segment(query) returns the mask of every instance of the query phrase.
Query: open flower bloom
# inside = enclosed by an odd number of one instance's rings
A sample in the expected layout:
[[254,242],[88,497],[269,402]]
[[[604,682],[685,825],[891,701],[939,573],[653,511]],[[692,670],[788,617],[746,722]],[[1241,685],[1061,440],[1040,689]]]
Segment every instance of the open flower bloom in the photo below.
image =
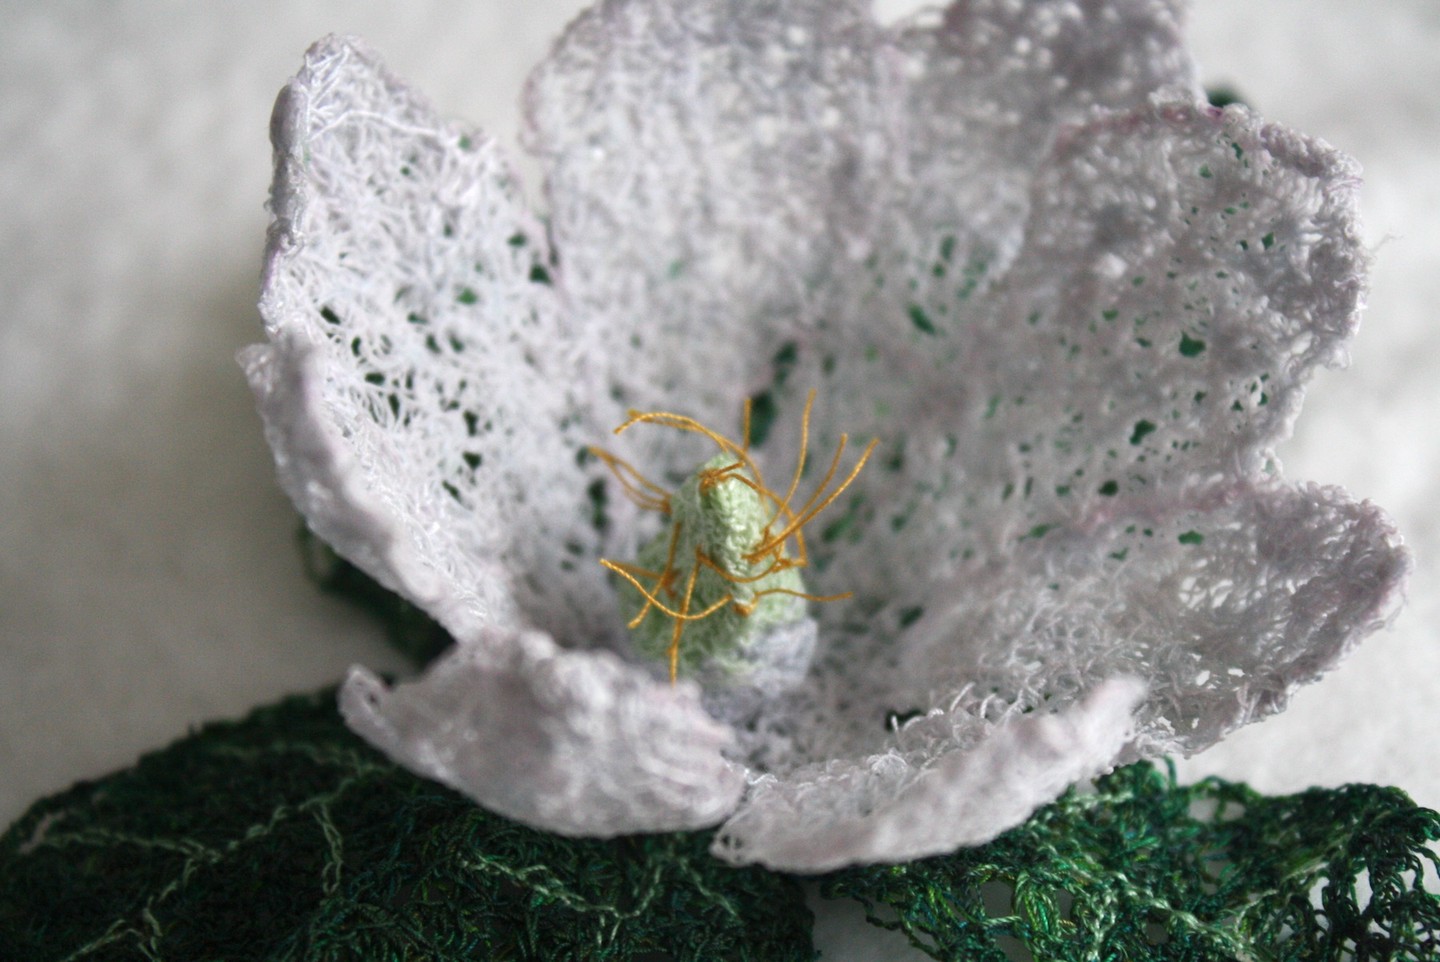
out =
[[[723,824],[714,846],[721,858],[798,870],[911,858],[993,838],[1076,781],[1138,757],[1199,751],[1237,727],[1275,712],[1389,615],[1407,564],[1385,515],[1333,488],[1282,484],[1271,447],[1289,431],[1311,370],[1341,360],[1362,299],[1364,264],[1355,219],[1356,166],[1332,149],[1235,108],[1206,106],[1179,38],[1177,5],[1165,0],[961,0],[930,21],[881,27],[859,0],[607,0],[574,22],[528,86],[526,140],[546,172],[546,219],[536,218],[492,140],[446,122],[354,40],[322,40],[276,104],[273,214],[262,304],[269,341],[243,354],[284,485],[315,531],[360,568],[436,617],[459,643],[419,678],[392,687],[356,668],[341,698],[351,727],[396,759],[501,813],[556,832],[598,836]],[[610,436],[629,410],[678,412],[734,434],[746,398],[754,399],[753,457],[777,479],[793,470],[806,397],[815,392],[809,443],[828,454],[842,434],[878,441],[870,465],[810,529],[807,591],[853,597],[809,607],[819,631],[804,680],[737,715],[719,694],[631,654],[619,586],[599,558],[631,558],[661,530],[659,517],[630,503],[588,447],[605,444],[651,478],[675,484],[716,453],[705,437],[657,429]]]

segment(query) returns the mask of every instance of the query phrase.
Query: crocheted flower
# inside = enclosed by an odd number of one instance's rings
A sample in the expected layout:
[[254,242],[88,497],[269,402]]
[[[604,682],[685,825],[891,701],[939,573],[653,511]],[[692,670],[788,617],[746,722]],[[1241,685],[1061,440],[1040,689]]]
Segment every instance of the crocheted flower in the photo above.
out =
[[[444,120],[354,40],[321,41],[276,104],[274,211],[261,305],[269,341],[243,354],[285,488],[315,531],[349,560],[438,619],[459,643],[419,678],[392,686],[354,669],[342,694],[349,725],[394,758],[504,814],[557,832],[598,836],[723,824],[714,846],[721,858],[800,870],[914,857],[992,838],[1076,781],[1137,757],[1201,750],[1238,726],[1274,713],[1385,618],[1407,566],[1387,518],[1334,488],[1282,484],[1271,447],[1289,431],[1311,370],[1340,361],[1362,298],[1364,265],[1354,216],[1355,165],[1332,149],[1235,108],[1205,106],[1179,39],[1177,5],[1159,0],[958,1],[934,21],[882,27],[859,0],[606,0],[571,25],[529,84],[527,143],[546,173],[546,216],[536,218],[492,140]],[[809,444],[828,453],[844,434],[877,442],[870,464],[810,528],[805,591],[850,599],[813,605],[815,657],[796,684],[747,703],[632,653],[624,584],[599,559],[633,559],[664,530],[662,516],[631,503],[591,445],[605,445],[659,485],[675,487],[717,452],[705,436],[655,429],[610,436],[629,410],[666,411],[731,428],[750,399],[750,455],[772,477],[789,477],[810,392]]]

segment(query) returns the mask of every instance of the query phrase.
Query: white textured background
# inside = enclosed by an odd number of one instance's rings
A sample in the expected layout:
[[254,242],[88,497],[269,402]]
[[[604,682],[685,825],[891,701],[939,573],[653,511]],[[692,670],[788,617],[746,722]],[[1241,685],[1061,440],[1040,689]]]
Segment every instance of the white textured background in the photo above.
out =
[[[329,31],[360,33],[442,108],[513,142],[520,82],[582,0],[433,0],[405,3],[133,0],[109,3],[0,0],[0,826],[38,796],[124,765],[206,719],[238,716],[259,702],[336,681],[351,662],[401,669],[367,621],[315,592],[302,576],[293,543],[295,516],[279,491],[233,351],[259,337],[255,301],[270,159],[266,130],[271,103],[310,41]],[[1440,5],[1430,0],[1197,0],[1190,31],[1206,84],[1229,83],[1263,114],[1334,143],[1364,164],[1366,233],[1377,254],[1369,309],[1348,370],[1317,378],[1295,439],[1280,450],[1288,476],[1342,484],[1393,512],[1418,559],[1407,610],[1337,673],[1298,696],[1290,712],[1181,765],[1186,778],[1218,772],[1275,792],[1361,780],[1400,785],[1425,805],[1440,808],[1440,631],[1440,430],[1440,324],[1440,117]],[[832,917],[819,936],[827,958],[862,958],[885,950]]]

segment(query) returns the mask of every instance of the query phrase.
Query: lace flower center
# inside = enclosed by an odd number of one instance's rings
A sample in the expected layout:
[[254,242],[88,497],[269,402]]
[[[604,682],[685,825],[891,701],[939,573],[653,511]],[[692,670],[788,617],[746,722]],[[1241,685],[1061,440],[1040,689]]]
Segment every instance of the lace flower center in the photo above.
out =
[[790,483],[782,494],[768,485],[750,452],[750,405],[746,402],[740,443],[718,433],[689,417],[669,412],[634,412],[613,431],[617,436],[642,423],[703,435],[719,450],[672,492],[649,480],[631,464],[602,449],[590,448],[610,469],[625,492],[638,506],[664,515],[667,527],[641,549],[634,563],[603,559],[599,562],[617,576],[634,644],[644,656],[667,659],[672,684],[683,670],[691,674],[704,666],[733,681],[756,669],[754,653],[772,631],[806,620],[806,601],[826,602],[847,599],[851,593],[821,596],[806,591],[799,572],[809,563],[803,530],[855,480],[877,444],[872,439],[843,480],[836,481],[849,436],[842,435],[825,474],[808,498],[796,505],[808,453],[813,391],[804,405],[799,453]]

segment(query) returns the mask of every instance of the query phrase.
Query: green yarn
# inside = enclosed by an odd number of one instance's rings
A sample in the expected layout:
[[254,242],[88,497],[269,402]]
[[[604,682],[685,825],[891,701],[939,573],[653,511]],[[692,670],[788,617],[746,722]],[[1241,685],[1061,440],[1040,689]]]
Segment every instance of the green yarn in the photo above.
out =
[[468,960],[810,960],[810,915],[795,881],[757,869],[729,869],[707,855],[708,834],[689,833],[602,840],[559,839],[485,812],[457,794],[398,769],[345,730],[330,692],[261,708],[244,721],[212,724],[130,769],[39,802],[0,838],[0,960],[411,960],[433,962]]
[[[389,763],[343,728],[331,691],[262,708],[243,721],[212,724],[132,768],[38,802],[0,838],[0,960],[498,960],[811,960],[810,919],[797,879],[756,868],[733,869],[708,856],[709,832],[642,836],[605,841],[559,838],[509,822]],[[1215,779],[1185,787],[1147,763],[1102,778],[1093,792],[1071,792],[991,844],[904,865],[851,868],[817,879],[822,898],[859,900],[874,923],[902,931],[933,958],[950,960],[1375,960],[1440,958],[1440,899],[1426,889],[1440,818],[1393,789],[1358,786],[1273,798]]]
[[1093,794],[1073,791],[991,844],[891,868],[856,868],[832,874],[820,883],[824,898],[859,898],[873,923],[900,931],[935,959],[1000,962],[1009,957],[1064,960],[1295,960],[1432,960],[1440,958],[1440,897],[1426,890],[1427,869],[1434,885],[1440,814],[1418,807],[1399,789],[1354,785],[1273,798],[1215,778],[1185,787],[1149,764],[1136,764],[1100,779]]

